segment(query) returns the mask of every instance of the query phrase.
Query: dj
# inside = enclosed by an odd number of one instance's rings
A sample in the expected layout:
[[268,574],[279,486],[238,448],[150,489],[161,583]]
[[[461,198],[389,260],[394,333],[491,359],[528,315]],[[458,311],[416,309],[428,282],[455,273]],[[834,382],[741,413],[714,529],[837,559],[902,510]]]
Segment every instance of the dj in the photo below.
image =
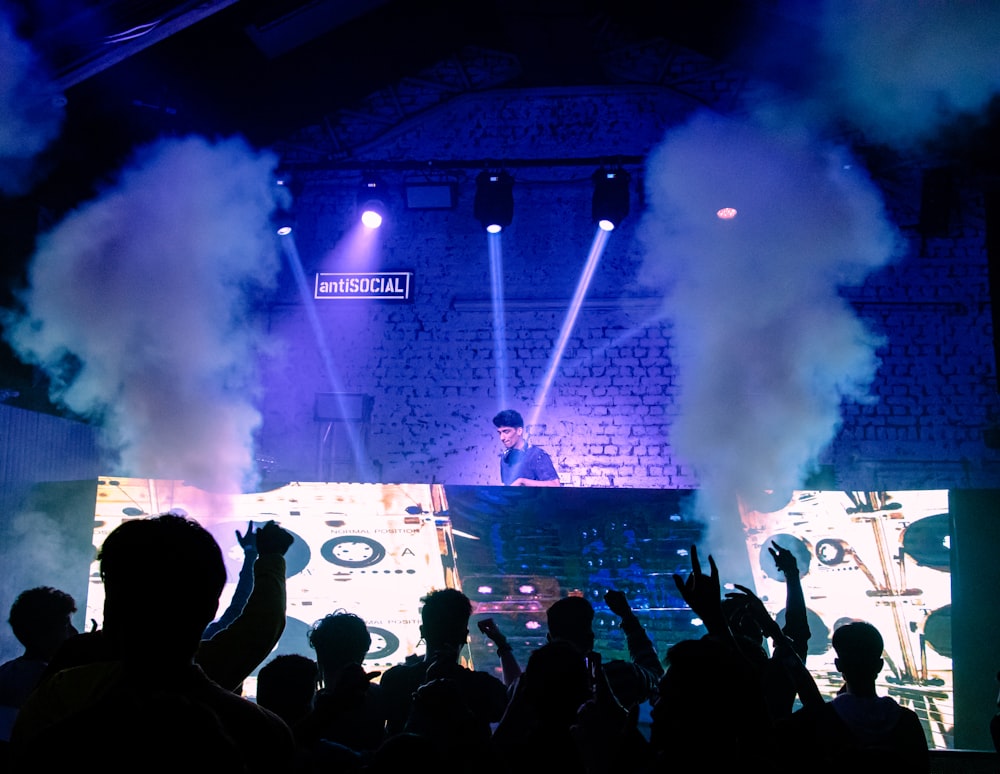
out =
[[524,434],[524,424],[522,416],[516,410],[506,409],[494,416],[493,423],[497,428],[504,450],[501,455],[501,479],[503,484],[509,486],[560,487],[561,483],[550,456],[539,447],[529,444]]

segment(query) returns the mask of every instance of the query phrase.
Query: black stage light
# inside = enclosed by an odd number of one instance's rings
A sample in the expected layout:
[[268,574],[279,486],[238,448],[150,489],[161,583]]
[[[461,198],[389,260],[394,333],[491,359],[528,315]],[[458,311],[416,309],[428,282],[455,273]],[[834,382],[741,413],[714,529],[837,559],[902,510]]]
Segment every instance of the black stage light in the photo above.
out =
[[292,233],[295,225],[295,218],[294,213],[289,210],[283,209],[278,209],[275,213],[272,219],[276,233],[280,236],[286,236]]
[[592,219],[602,230],[611,231],[629,214],[629,191],[630,175],[621,168],[612,169],[601,167],[593,175],[594,188],[592,200]]
[[373,229],[379,228],[387,214],[387,210],[384,197],[385,186],[383,182],[375,178],[369,177],[364,179],[358,193],[357,201],[361,222],[366,228]]
[[488,233],[498,233],[512,223],[514,206],[512,190],[514,180],[506,171],[483,171],[476,178],[477,187],[474,203],[474,215]]

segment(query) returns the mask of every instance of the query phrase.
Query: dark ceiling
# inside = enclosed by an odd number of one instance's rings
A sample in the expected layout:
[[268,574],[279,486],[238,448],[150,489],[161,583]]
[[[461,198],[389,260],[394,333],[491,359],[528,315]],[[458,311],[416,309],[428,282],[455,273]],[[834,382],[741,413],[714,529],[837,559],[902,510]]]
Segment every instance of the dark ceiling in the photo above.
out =
[[114,162],[114,158],[138,138],[172,132],[241,133],[257,145],[269,145],[305,126],[321,123],[323,116],[356,103],[366,96],[473,45],[514,55],[521,64],[521,79],[510,86],[583,85],[600,81],[599,54],[615,44],[660,36],[711,56],[724,56],[733,43],[730,32],[747,26],[752,3],[742,0],[706,3],[633,0],[227,0],[181,3],[168,0],[104,0],[54,25],[38,1],[25,4],[35,9],[22,26],[53,67],[67,97],[68,122],[58,152],[78,166],[81,177]]
[[[789,5],[771,0],[345,0],[16,0],[0,0],[0,11],[16,7],[16,30],[50,69],[66,102],[66,118],[59,137],[38,161],[42,175],[28,196],[4,202],[2,217],[22,226],[33,209],[54,220],[89,194],[88,189],[105,174],[117,169],[136,145],[154,137],[195,132],[211,136],[241,135],[260,147],[274,145],[304,127],[323,124],[323,119],[473,46],[515,57],[520,66],[517,79],[504,84],[510,87],[599,85],[610,80],[601,63],[603,53],[655,38],[746,69],[752,48],[755,66],[788,71],[798,52],[769,51],[767,65],[758,64],[761,49],[754,44],[782,26],[782,39],[808,47],[808,35],[788,31],[795,21],[780,10]],[[962,126],[951,145],[977,166],[999,169],[994,130],[970,137]],[[5,241],[7,251],[33,236],[11,235]]]

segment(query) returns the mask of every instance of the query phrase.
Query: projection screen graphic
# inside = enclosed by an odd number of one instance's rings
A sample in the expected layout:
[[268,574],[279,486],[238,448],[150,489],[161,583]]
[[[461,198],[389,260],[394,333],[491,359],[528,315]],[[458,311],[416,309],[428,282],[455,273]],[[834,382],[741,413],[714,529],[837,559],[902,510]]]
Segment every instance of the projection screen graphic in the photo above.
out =
[[[602,598],[609,587],[624,591],[662,657],[674,642],[706,633],[678,593],[672,575],[689,573],[691,544],[707,557],[713,546],[701,544],[708,531],[691,514],[694,493],[688,490],[554,489],[428,484],[367,484],[296,482],[253,494],[220,495],[178,481],[109,477],[98,480],[87,619],[102,620],[103,596],[95,553],[108,533],[125,520],[171,511],[184,513],[209,528],[224,552],[229,580],[219,607],[220,616],[233,594],[244,556],[236,535],[273,519],[296,537],[287,554],[287,626],[272,654],[297,653],[314,657],[306,636],[313,622],[340,608],[364,617],[374,638],[364,668],[380,672],[423,649],[419,631],[420,597],[435,588],[458,587],[473,600],[474,614],[465,664],[502,675],[492,643],[479,632],[474,620],[490,616],[502,628],[523,667],[532,649],[545,642],[545,610],[554,600],[572,593],[587,597],[595,607],[596,648],[608,659],[628,657],[624,636]],[[951,596],[948,491],[847,492],[809,490],[751,503],[734,504],[733,534],[746,545],[746,566],[720,569],[723,575],[749,579],[771,613],[783,621],[785,584],[766,548],[774,542],[791,550],[798,559],[811,632],[807,665],[825,696],[832,697],[841,684],[829,638],[837,625],[852,619],[870,620],[884,635],[886,664],[877,689],[919,712],[931,747],[950,748],[954,721],[951,646]],[[243,685],[246,696],[255,696],[255,674]]]

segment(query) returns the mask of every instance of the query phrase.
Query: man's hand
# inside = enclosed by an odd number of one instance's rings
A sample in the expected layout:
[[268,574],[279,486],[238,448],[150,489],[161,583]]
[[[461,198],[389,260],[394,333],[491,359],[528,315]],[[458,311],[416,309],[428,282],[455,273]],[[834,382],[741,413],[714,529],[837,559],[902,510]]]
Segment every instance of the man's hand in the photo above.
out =
[[799,571],[794,553],[787,549],[780,546],[772,540],[771,546],[768,547],[768,551],[775,562],[777,569],[787,577],[799,578]]
[[672,574],[675,584],[682,597],[689,606],[704,622],[710,633],[717,633],[727,628],[721,604],[721,586],[718,569],[713,557],[709,555],[710,574],[703,573],[698,557],[697,547],[693,544],[690,550],[692,571],[685,580],[679,573]]
[[274,520],[268,522],[256,531],[256,540],[257,548],[260,554],[279,554],[283,556],[294,541],[294,537],[291,533],[279,526]]
[[234,531],[239,544],[243,549],[245,553],[257,553],[256,536],[252,519],[248,524],[246,534],[241,534],[238,530]]
[[479,619],[477,623],[479,630],[498,646],[507,643],[506,638],[501,631],[492,618]]
[[625,593],[614,589],[609,589],[604,596],[604,601],[612,612],[621,618],[631,615],[632,611]]
[[679,573],[673,574],[674,583],[684,599],[695,612],[699,612],[700,604],[706,602],[715,603],[721,598],[721,584],[719,578],[719,573],[713,557],[709,554],[710,575],[703,574],[696,546],[692,544],[690,551],[692,571],[685,580]]

